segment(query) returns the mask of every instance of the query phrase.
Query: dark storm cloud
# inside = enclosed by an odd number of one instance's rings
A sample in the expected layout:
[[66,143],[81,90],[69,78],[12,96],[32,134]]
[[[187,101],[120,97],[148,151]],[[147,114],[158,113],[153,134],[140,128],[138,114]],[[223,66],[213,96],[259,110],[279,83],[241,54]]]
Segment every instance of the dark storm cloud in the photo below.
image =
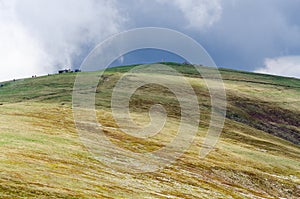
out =
[[229,66],[246,70],[252,70],[258,67],[262,67],[265,58],[269,58],[282,56],[286,56],[291,54],[295,55],[300,54],[300,21],[298,20],[300,17],[300,12],[297,13],[295,8],[299,9],[300,7],[299,1],[297,6],[294,1],[277,1],[271,0],[269,1],[245,1],[237,1],[233,4],[224,4],[222,16],[220,20],[206,32],[200,34],[199,40],[203,42],[216,60],[219,65]]
[[[214,1],[213,6],[220,5],[221,9],[213,10],[199,4],[207,4],[208,1],[195,1],[191,0],[183,1],[178,0],[169,2],[159,0],[155,1],[132,1],[129,7],[124,6],[127,10],[130,19],[129,22],[132,27],[157,26],[172,28],[181,31],[194,38],[204,46],[219,66],[227,67],[251,71],[261,69],[267,64],[266,60],[293,55],[300,55],[300,0],[268,0],[260,1],[246,0],[240,1],[236,0],[218,1]],[[195,6],[198,9],[197,12],[202,13],[207,10],[208,15],[195,14],[189,18],[187,15]],[[217,19],[206,26],[198,22],[212,18]],[[300,66],[296,66],[295,70],[299,70]],[[193,27],[188,25],[193,23]],[[197,19],[203,17],[204,19]]]

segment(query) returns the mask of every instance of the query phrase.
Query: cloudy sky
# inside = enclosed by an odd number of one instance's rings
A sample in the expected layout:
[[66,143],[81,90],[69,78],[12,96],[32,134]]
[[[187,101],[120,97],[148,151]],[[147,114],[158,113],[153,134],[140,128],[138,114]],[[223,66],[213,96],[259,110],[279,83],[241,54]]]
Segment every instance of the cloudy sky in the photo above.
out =
[[[179,31],[195,39],[207,50],[218,66],[242,70],[296,77],[300,78],[300,0],[171,0],[60,0],[0,0],[0,81],[30,76],[34,74],[43,74],[52,73],[65,66],[78,67],[90,50],[97,44],[113,34],[130,29],[149,26],[169,28]],[[160,61],[160,55],[168,61],[177,61],[176,57],[167,53],[147,51],[134,53],[123,57],[118,61],[123,64],[135,62]]]

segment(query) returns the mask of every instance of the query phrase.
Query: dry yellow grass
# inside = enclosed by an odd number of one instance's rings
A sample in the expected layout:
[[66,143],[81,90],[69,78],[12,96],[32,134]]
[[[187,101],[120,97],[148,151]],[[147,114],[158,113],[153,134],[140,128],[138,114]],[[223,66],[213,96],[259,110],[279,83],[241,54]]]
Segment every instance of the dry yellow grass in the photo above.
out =
[[[101,162],[95,160],[88,152],[78,138],[72,118],[72,112],[70,107],[57,104],[29,103],[19,103],[1,106],[0,129],[1,134],[0,145],[1,150],[0,161],[1,178],[0,185],[1,198],[46,198],[50,197],[63,198],[100,198],[104,197],[129,198],[165,198],[169,197],[180,198],[237,198],[282,196],[295,195],[296,187],[300,178],[299,148],[286,145],[285,141],[275,139],[266,134],[250,128],[245,129],[239,124],[228,123],[225,128],[236,129],[235,134],[246,137],[254,142],[262,141],[274,144],[274,149],[269,151],[262,146],[260,148],[252,144],[234,142],[224,136],[219,143],[214,151],[204,160],[198,158],[198,153],[201,146],[202,136],[196,139],[192,147],[174,164],[162,170],[153,173],[135,174],[114,170]],[[100,121],[107,126],[114,126],[110,113],[102,110],[98,115]],[[138,142],[146,148],[161,144],[159,138],[146,142]],[[108,133],[114,139],[118,140],[120,132],[107,129]],[[246,134],[250,130],[261,135],[258,136]],[[225,130],[225,134],[231,134]]]
[[[18,102],[6,100],[0,108],[0,198],[280,198],[298,198],[300,193],[300,147],[296,145],[243,123],[227,119],[220,140],[212,152],[204,160],[198,157],[207,128],[208,109],[204,107],[210,103],[205,97],[204,81],[190,77],[189,80],[199,95],[200,104],[206,105],[201,107],[202,119],[197,136],[189,149],[173,164],[169,165],[165,168],[151,173],[133,173],[129,171],[116,169],[104,161],[96,160],[83,144],[78,135],[75,127],[71,105],[68,101],[68,95],[49,100],[42,97],[28,101]],[[165,127],[160,134],[146,140],[130,137],[120,131],[113,118],[109,108],[105,101],[107,91],[102,89],[103,93],[98,94],[104,96],[104,103],[98,106],[97,118],[105,132],[112,142],[120,147],[136,152],[153,151],[163,146],[175,136],[179,122],[176,114],[171,114]],[[262,85],[254,89],[250,84],[241,82],[234,84],[227,79],[226,86],[230,95],[236,93],[252,99],[267,100],[270,96],[274,96],[271,101],[278,102],[280,107],[285,107],[289,110],[299,110],[299,103],[295,102],[290,106],[286,104],[296,100],[300,93],[296,90],[288,90],[279,95],[275,88]],[[132,100],[133,110],[132,115],[135,121],[141,124],[146,124],[149,120],[148,114],[140,97],[144,94],[142,89]],[[102,88],[109,87],[110,81]],[[66,76],[72,81],[74,76]],[[284,98],[284,94],[288,94],[289,98]],[[43,81],[40,79],[31,81]],[[280,101],[281,97],[285,102]]]

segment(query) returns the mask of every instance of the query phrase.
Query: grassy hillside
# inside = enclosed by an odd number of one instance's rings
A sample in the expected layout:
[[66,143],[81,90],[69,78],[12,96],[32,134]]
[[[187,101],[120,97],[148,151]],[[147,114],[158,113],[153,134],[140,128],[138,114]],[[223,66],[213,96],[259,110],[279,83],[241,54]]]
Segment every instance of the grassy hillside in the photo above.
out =
[[[192,145],[177,162],[157,172],[138,174],[113,169],[103,162],[94,159],[80,140],[75,127],[72,111],[72,91],[76,74],[72,73],[46,76],[1,83],[5,86],[0,88],[0,198],[280,198],[300,198],[300,79],[265,75],[222,69],[220,71],[225,84],[227,96],[227,116],[223,132],[218,143],[212,152],[204,159],[199,159],[199,151],[208,128],[210,105],[209,93],[203,79],[198,77],[195,69],[190,66],[171,63],[164,63],[184,74],[197,95],[200,106],[201,120],[198,133]],[[180,108],[175,96],[166,88],[156,85],[144,86],[137,90],[130,102],[131,114],[136,121],[142,124],[149,121],[148,110],[152,104],[161,103],[168,112],[168,121],[161,134],[147,140],[130,137],[120,131],[113,118],[110,108],[112,89],[122,75],[134,66],[126,66],[108,69],[98,86],[96,96],[97,119],[103,124],[103,130],[110,139],[120,147],[137,152],[154,151],[170,141],[180,122]]]

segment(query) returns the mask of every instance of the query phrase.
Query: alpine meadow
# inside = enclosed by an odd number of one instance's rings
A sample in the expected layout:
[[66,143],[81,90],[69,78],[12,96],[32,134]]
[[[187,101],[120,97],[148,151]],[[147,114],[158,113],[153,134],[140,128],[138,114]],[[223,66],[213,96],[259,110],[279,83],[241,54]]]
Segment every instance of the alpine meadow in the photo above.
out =
[[[226,89],[227,109],[224,127],[218,142],[209,154],[204,158],[199,158],[199,150],[204,147],[203,142],[209,126],[211,107],[210,93],[203,78],[199,77],[198,73],[192,65],[169,62],[160,63],[171,67],[182,74],[192,87],[197,96],[200,113],[198,132],[191,145],[175,162],[154,172],[138,173],[115,169],[105,162],[94,158],[80,139],[74,121],[72,107],[72,95],[74,83],[77,73],[55,74],[0,83],[0,96],[0,198],[153,198],[300,198],[300,79],[246,72],[228,69],[219,69]],[[153,104],[160,104],[166,109],[167,121],[160,133],[145,139],[138,138],[123,133],[116,123],[111,111],[111,97],[116,83],[133,65],[108,68],[104,73],[98,85],[95,97],[96,119],[102,124],[101,129],[113,144],[121,148],[137,153],[151,152],[163,147],[174,138],[179,127],[181,114],[179,102],[170,90],[160,85],[150,84],[140,87],[129,100],[131,118],[138,124],[144,125],[149,123],[149,110]],[[176,76],[161,73],[162,78],[166,78],[176,84]],[[95,73],[82,71],[87,75]],[[143,67],[152,67],[151,63]],[[203,71],[207,67],[201,66]]]

